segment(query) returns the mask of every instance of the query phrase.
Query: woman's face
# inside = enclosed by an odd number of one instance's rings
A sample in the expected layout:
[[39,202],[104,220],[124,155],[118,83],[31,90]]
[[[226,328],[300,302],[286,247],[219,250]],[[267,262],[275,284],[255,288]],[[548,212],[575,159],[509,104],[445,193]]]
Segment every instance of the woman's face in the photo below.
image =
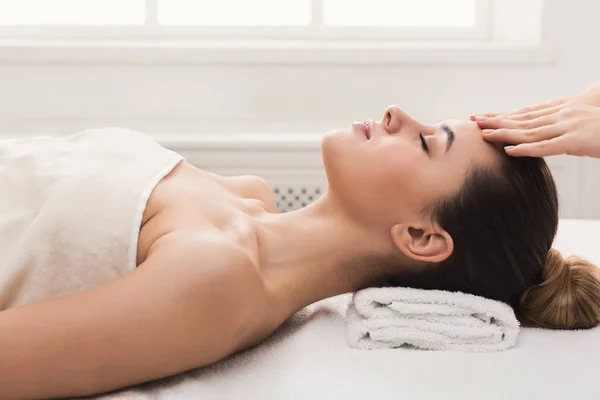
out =
[[350,128],[331,131],[322,138],[322,152],[330,190],[356,220],[369,226],[388,227],[399,222],[406,223],[422,219],[422,209],[460,190],[469,169],[475,166],[493,166],[499,159],[498,149],[482,139],[481,132],[476,123],[468,121],[448,120],[428,126],[415,120],[396,106],[389,106],[385,112],[381,121],[368,121],[364,124],[355,122]]

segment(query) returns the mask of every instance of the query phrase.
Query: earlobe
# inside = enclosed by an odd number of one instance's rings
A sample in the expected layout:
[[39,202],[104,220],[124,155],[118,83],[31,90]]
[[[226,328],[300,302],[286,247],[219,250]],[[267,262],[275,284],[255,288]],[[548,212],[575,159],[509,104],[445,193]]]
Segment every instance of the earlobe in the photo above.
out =
[[390,232],[394,243],[399,250],[407,257],[414,260],[433,263],[438,263],[448,258],[453,253],[453,241],[451,236],[444,230],[437,226],[421,224],[422,223],[413,223],[409,224],[397,224],[392,227]]

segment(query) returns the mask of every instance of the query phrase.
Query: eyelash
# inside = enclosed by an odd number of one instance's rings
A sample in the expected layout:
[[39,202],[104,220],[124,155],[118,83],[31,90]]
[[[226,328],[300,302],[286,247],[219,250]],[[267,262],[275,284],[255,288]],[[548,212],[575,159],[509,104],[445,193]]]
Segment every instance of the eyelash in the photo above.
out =
[[429,149],[425,139],[420,131],[419,135],[422,145],[422,146],[426,153],[429,153]]

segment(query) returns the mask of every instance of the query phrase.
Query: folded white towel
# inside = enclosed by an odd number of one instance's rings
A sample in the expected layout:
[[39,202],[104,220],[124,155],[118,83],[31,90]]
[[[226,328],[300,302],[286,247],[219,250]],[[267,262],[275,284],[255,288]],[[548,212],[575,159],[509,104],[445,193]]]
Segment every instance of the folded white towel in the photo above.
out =
[[477,352],[505,350],[515,345],[520,325],[511,307],[504,303],[469,294],[436,290],[423,290],[399,287],[366,288],[354,293],[347,315],[349,345],[356,348],[365,349],[391,348],[408,345],[423,349],[467,351]]

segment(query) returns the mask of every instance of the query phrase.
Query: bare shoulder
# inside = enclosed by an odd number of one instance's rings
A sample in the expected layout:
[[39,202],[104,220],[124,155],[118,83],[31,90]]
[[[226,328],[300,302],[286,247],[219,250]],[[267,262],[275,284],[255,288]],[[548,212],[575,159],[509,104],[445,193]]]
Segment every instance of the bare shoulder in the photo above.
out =
[[[180,276],[177,280],[181,282],[182,293],[189,291],[191,298],[201,297],[195,301],[199,304],[212,304],[214,311],[231,319],[233,325],[238,332],[230,341],[234,342],[232,352],[240,351],[258,344],[273,332],[284,320],[283,315],[277,309],[273,302],[258,265],[248,251],[238,244],[222,239],[218,236],[202,235],[195,238],[182,231],[168,238],[169,244],[165,242],[161,254],[156,254],[155,260],[162,265],[170,265],[176,269],[175,274]],[[178,260],[178,266],[173,265],[173,260]]]
[[[266,292],[259,268],[248,251],[238,244],[225,238],[218,234],[193,234],[183,231],[178,231],[161,238],[153,250],[152,254],[153,264],[168,271],[173,275],[183,291],[189,290],[191,296],[215,296],[219,298],[218,306],[231,315],[237,315],[243,319],[252,315],[252,321],[243,321],[247,324],[258,322],[258,317],[265,308]],[[200,287],[211,293],[197,293]]]
[[242,176],[227,177],[226,179],[239,189],[241,194],[245,197],[255,198],[263,202],[267,211],[272,212],[277,212],[277,208],[275,196],[269,183],[263,178],[253,175],[240,175]]
[[196,232],[189,230],[176,230],[158,239],[152,247],[149,256],[164,258],[176,257],[182,264],[202,265],[194,270],[201,272],[220,272],[225,273],[229,271],[246,272],[252,271],[254,263],[250,253],[245,249],[219,232]]
[[151,254],[155,263],[171,269],[171,273],[181,274],[189,280],[200,279],[218,280],[225,283],[224,288],[239,284],[258,285],[262,284],[258,267],[247,250],[235,242],[224,237],[218,233],[192,233],[185,231],[175,231],[159,239],[153,247]]

